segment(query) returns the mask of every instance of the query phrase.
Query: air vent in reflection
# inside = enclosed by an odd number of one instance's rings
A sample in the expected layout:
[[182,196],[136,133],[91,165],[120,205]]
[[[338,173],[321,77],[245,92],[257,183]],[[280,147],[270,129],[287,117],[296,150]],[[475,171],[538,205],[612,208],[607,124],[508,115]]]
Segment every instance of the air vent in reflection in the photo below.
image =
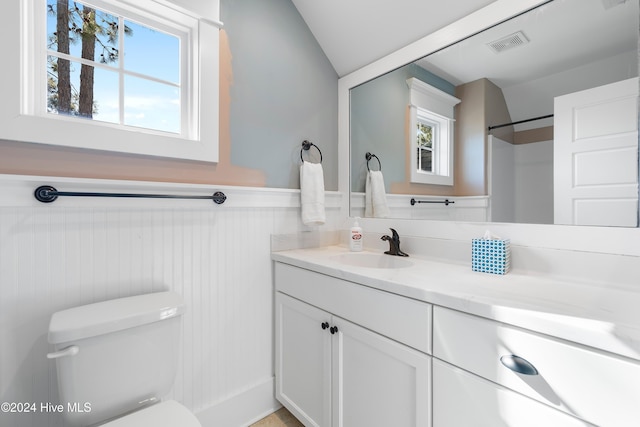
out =
[[626,3],[627,0],[602,0],[603,5],[605,9],[609,9],[618,5]]
[[510,35],[486,44],[495,52],[498,53],[517,47],[527,44],[529,41],[523,33],[520,31]]

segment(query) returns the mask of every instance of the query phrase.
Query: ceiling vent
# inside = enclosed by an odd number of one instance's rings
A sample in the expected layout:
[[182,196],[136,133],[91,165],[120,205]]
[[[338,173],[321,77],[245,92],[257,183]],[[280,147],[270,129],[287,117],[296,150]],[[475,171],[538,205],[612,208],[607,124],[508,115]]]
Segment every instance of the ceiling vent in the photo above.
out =
[[520,31],[510,35],[486,44],[491,49],[496,53],[500,53],[507,50],[527,44],[529,41],[526,37],[523,32]]
[[605,9],[609,9],[618,5],[626,3],[627,0],[602,0],[603,5]]

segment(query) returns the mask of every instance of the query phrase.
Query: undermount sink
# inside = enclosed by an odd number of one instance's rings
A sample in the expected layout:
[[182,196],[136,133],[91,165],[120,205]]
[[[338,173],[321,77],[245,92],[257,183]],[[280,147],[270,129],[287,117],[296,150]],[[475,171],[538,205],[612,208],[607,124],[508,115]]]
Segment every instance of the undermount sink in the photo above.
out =
[[351,252],[332,256],[331,259],[346,265],[358,267],[386,269],[405,268],[413,265],[413,262],[407,258],[383,254]]

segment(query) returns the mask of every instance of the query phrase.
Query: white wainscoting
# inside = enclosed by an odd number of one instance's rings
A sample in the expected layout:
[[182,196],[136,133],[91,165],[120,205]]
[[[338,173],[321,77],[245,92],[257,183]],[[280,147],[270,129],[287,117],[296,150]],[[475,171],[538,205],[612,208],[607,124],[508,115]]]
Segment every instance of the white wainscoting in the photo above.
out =
[[[52,313],[69,307],[119,297],[171,289],[182,295],[188,305],[184,318],[179,371],[170,397],[182,402],[199,416],[204,426],[245,425],[280,406],[273,398],[273,296],[270,253],[270,234],[339,230],[341,194],[327,191],[327,224],[314,230],[301,224],[299,209],[299,191],[234,187],[33,177],[0,175],[0,198],[0,402],[57,403],[57,382],[54,362],[46,360],[48,323]],[[181,194],[210,194],[215,190],[223,190],[229,199],[220,207],[207,200],[117,199],[63,197],[50,204],[37,203],[31,194],[41,184],[51,184],[60,191],[143,192]],[[64,425],[60,416],[39,411],[27,414],[0,414],[0,424],[15,427],[51,427]]]

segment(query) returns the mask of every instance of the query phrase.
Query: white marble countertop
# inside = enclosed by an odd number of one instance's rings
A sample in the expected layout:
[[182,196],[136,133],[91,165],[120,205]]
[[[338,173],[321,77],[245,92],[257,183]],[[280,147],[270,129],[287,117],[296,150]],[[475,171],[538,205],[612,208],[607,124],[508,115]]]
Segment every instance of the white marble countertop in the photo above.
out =
[[[340,246],[328,246],[320,248],[290,250],[271,253],[273,260],[396,294],[488,318],[628,357],[640,360],[640,293],[625,289],[582,283],[540,275],[521,274],[514,272],[502,275],[473,272],[470,265],[466,265],[413,257],[407,259],[412,265],[402,268],[373,268],[348,265],[338,260],[340,254],[350,253],[347,248]],[[367,255],[373,252],[360,252],[352,255]]]

